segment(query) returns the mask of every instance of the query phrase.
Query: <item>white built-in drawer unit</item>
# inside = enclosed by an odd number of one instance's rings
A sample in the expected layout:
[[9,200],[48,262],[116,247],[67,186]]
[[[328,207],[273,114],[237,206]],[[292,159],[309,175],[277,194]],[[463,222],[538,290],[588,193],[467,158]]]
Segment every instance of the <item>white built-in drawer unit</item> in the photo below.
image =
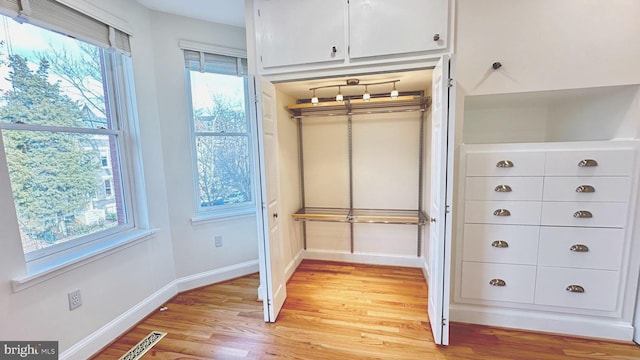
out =
[[537,266],[537,271],[534,304],[605,311],[614,311],[618,299],[619,272],[615,271],[584,269],[573,269]]
[[499,302],[509,307],[518,307],[530,310],[578,313],[598,311],[605,315],[616,311],[620,301],[626,248],[629,208],[635,206],[635,200],[631,198],[634,181],[635,146],[609,146],[599,143],[594,149],[582,148],[569,144],[545,148],[545,144],[523,146],[523,151],[514,151],[515,144],[466,146],[463,152],[464,164],[464,221],[461,251],[459,283],[456,300],[465,303],[494,305]]
[[541,200],[543,189],[543,177],[502,177],[471,177],[467,178],[465,192],[466,196],[466,200],[498,200],[502,201],[506,200],[537,201]]
[[541,227],[539,233],[539,249],[537,263],[541,266],[547,266],[577,268],[586,268],[606,270],[620,270],[624,240],[624,229],[604,228],[558,227]]
[[589,176],[587,177],[548,177],[544,178],[544,185],[543,200],[548,201],[588,201],[597,202],[601,201],[612,202],[628,202],[631,188],[631,177],[601,177]]
[[472,223],[503,224],[532,225],[539,225],[540,221],[541,201],[465,201],[465,223]]
[[490,224],[465,224],[464,228],[463,261],[469,261],[494,263],[537,265],[538,242],[540,227],[536,226],[488,225]]
[[544,172],[545,157],[545,153],[541,151],[535,152],[488,152],[468,153],[466,164],[466,176],[542,176]]
[[536,274],[536,266],[504,264],[497,264],[470,262],[464,262],[462,272],[462,296],[466,298],[475,299],[501,301],[521,303],[533,303],[534,297],[534,287],[531,285],[535,282]]

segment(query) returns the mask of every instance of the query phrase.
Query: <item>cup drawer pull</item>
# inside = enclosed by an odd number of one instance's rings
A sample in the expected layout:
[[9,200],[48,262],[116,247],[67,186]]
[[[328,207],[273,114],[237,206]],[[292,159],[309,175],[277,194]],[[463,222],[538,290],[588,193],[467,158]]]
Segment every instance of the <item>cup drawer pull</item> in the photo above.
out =
[[512,192],[512,188],[508,185],[499,185],[495,187],[494,191],[497,192]]
[[493,212],[493,215],[498,216],[510,216],[511,214],[509,210],[505,209],[498,209]]
[[490,280],[489,284],[492,286],[502,287],[506,286],[506,282],[504,280],[500,279],[493,279],[491,280]]
[[565,290],[568,292],[575,293],[584,293],[585,291],[585,290],[582,286],[578,285],[568,285]]
[[589,247],[585,245],[581,244],[575,244],[570,247],[570,251],[575,252],[589,252]]
[[508,248],[509,246],[508,242],[501,240],[497,240],[492,242],[491,246],[497,248]]
[[512,161],[508,160],[502,160],[498,162],[497,161],[496,167],[501,168],[512,168],[514,165]]
[[590,159],[583,159],[578,163],[578,167],[594,167],[598,166],[598,162],[596,160]]
[[593,215],[590,211],[582,210],[578,210],[580,211],[576,211],[573,215],[574,218],[592,218],[593,216]]
[[577,187],[575,191],[579,193],[593,193],[595,192],[595,188],[593,186],[589,185],[581,185]]

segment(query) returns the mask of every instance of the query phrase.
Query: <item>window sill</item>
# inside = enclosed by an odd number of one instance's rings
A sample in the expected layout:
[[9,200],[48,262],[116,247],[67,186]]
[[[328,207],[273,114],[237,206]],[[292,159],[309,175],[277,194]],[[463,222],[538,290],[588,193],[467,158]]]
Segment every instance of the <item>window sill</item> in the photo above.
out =
[[200,225],[204,224],[217,222],[222,221],[229,221],[243,219],[247,218],[254,217],[256,213],[255,207],[249,207],[251,208],[246,208],[217,212],[198,214],[191,218],[191,225]]
[[14,293],[18,292],[53,278],[67,272],[135,245],[152,238],[157,232],[156,228],[149,230],[133,230],[122,234],[108,241],[102,241],[94,244],[88,249],[83,250],[81,253],[73,252],[60,256],[51,257],[50,260],[39,263],[38,266],[28,266],[28,275],[11,280],[12,289]]

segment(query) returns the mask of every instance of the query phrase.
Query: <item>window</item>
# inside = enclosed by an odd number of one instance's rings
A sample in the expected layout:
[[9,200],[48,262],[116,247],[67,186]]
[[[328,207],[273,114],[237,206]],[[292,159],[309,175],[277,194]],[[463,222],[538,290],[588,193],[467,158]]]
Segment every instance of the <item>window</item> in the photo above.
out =
[[[19,18],[19,22],[0,14],[0,44],[0,129],[4,146],[0,155],[6,158],[23,248],[27,262],[109,236],[133,227],[126,175],[127,152],[123,137],[128,127],[125,96],[127,80],[121,69],[127,69],[129,58],[122,53],[129,50],[128,36],[100,22],[52,0],[41,0],[24,4],[22,0],[13,10],[6,2],[0,5],[0,12]],[[44,27],[23,23],[25,19]],[[106,51],[109,47],[121,51]]]
[[254,203],[252,176],[252,163],[251,159],[252,145],[247,107],[248,82],[246,74],[246,59],[185,50],[185,60],[191,107],[191,127],[193,136],[194,166],[196,170],[196,195],[197,207],[200,212],[205,212],[253,207]]

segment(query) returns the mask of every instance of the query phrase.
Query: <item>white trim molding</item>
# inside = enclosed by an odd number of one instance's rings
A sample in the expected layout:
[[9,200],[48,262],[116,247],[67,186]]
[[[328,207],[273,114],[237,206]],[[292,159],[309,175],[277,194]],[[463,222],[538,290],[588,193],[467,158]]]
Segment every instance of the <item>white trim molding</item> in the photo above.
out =
[[397,266],[421,268],[423,263],[422,258],[411,256],[396,256],[373,254],[361,254],[355,253],[319,250],[306,250],[304,253],[304,259],[317,260],[334,261],[355,263],[392,266]]
[[243,58],[247,59],[247,51],[244,49],[231,48],[222,46],[204,43],[186,40],[179,40],[179,48],[185,50],[190,50],[200,52],[204,52],[214,54],[236,57]]

